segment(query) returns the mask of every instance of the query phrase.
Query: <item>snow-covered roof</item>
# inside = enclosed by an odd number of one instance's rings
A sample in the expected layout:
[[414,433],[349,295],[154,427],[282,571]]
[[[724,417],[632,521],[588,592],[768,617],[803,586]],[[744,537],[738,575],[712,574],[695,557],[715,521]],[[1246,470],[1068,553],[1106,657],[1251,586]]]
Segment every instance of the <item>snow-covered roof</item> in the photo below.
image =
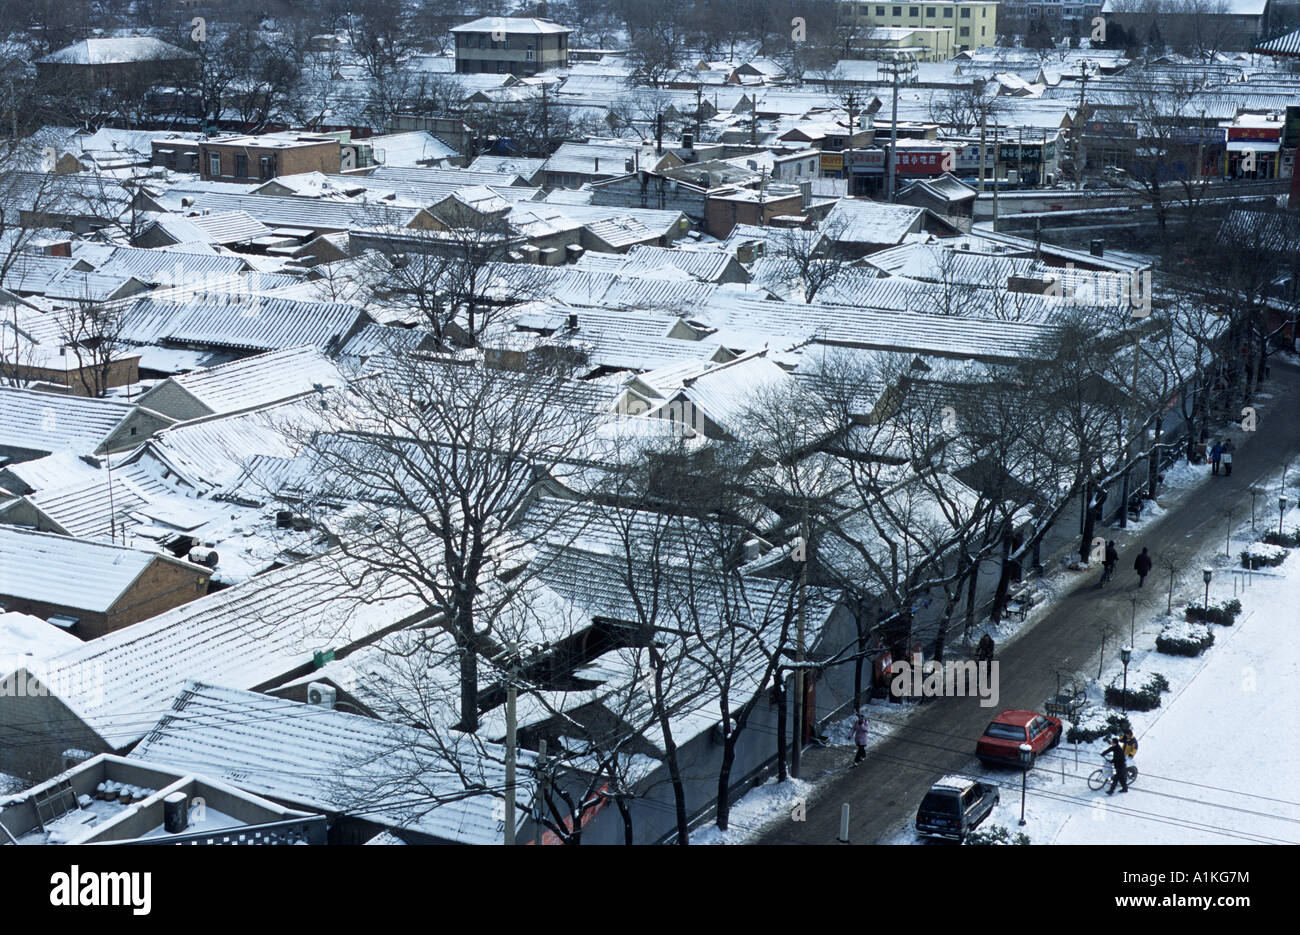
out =
[[828,215],[823,226],[829,236],[838,242],[870,244],[895,244],[900,242],[906,234],[915,231],[920,219],[925,212],[923,208],[853,199],[841,199]]
[[[7,676],[24,662],[25,657],[30,656],[33,661],[39,663],[50,657],[80,645],[82,641],[61,628],[51,624],[40,618],[19,612],[0,612],[0,678]],[[4,569],[0,564],[0,576]]]
[[186,300],[167,302],[147,297],[132,305],[123,316],[123,337],[131,342],[145,344],[167,341],[179,343],[262,351],[284,349],[308,344],[322,349],[335,350],[358,328],[370,319],[360,307],[342,303],[303,302],[272,296],[196,296]]
[[476,19],[452,28],[450,32],[504,32],[508,34],[528,34],[541,35],[571,33],[571,29],[547,20],[536,18],[491,16]]
[[132,37],[96,38],[81,40],[36,60],[44,64],[102,65],[141,62],[186,60],[196,58],[195,54],[155,38],[146,36]]
[[364,142],[373,147],[375,160],[382,165],[396,167],[410,167],[427,166],[433,161],[445,160],[459,155],[454,149],[427,131],[408,131],[368,137]]
[[202,242],[225,244],[234,244],[251,241],[270,234],[272,230],[243,211],[226,211],[202,215],[184,216],[168,214],[159,216],[153,223],[177,243]]
[[279,402],[310,391],[319,386],[339,386],[345,382],[344,376],[332,361],[313,346],[306,345],[279,351],[274,351],[173,377],[143,394],[137,401],[139,405],[150,407],[150,399],[165,392],[163,388],[168,382],[178,386],[211,413],[228,413]]
[[340,559],[329,557],[276,569],[144,621],[116,630],[50,660],[47,672],[52,689],[59,688],[58,697],[111,747],[119,750],[148,733],[152,722],[139,716],[142,711],[163,711],[190,678],[206,678],[234,688],[250,689],[275,680],[310,662],[316,649],[345,648],[419,611],[418,602],[382,593],[366,595],[355,592],[357,568]]
[[[156,562],[179,562],[156,553],[0,525],[0,594],[28,600],[76,608],[90,612],[107,612],[147,567]],[[191,565],[198,572],[206,573],[207,569]]]
[[113,431],[135,408],[133,404],[107,399],[94,399],[8,387],[0,387],[0,446],[51,452],[68,451],[79,454],[93,454],[102,446]]
[[[331,812],[359,812],[368,820],[450,842],[485,845],[503,842],[499,811],[500,793],[505,787],[505,748],[453,731],[439,731],[437,739],[416,730],[316,705],[299,704],[263,694],[189,681],[176,697],[169,711],[130,756],[134,759],[217,777],[253,792]],[[531,799],[531,752],[520,751],[519,800]],[[523,807],[516,812],[521,825],[528,815]]]

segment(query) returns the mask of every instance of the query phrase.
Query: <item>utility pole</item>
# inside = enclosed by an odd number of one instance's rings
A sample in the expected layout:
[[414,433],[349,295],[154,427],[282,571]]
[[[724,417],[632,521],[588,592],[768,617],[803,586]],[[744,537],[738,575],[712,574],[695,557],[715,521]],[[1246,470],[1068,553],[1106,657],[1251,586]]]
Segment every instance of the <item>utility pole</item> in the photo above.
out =
[[898,81],[901,62],[897,56],[890,60],[890,71],[892,79],[891,141],[888,159],[888,199],[891,203],[895,201],[896,189],[896,173],[898,130]]
[[805,675],[804,671],[805,653],[805,614],[804,610],[808,560],[808,543],[806,535],[806,512],[804,522],[801,526],[800,547],[802,554],[802,565],[800,574],[799,597],[796,631],[796,655],[794,713],[794,741],[791,751],[790,778],[798,779],[800,775],[800,763],[805,715]]
[[987,119],[987,113],[984,113],[981,118],[979,154],[978,181],[978,193],[983,194],[985,187],[985,164],[987,160],[986,145]]
[[1081,66],[1082,75],[1081,79],[1079,107],[1076,116],[1077,131],[1075,138],[1076,159],[1075,164],[1076,190],[1081,190],[1083,182],[1083,152],[1082,137],[1086,121],[1084,114],[1087,76],[1087,62],[1085,60]]
[[542,137],[545,146],[549,147],[550,138],[549,123],[549,110],[548,85],[544,82],[541,86],[542,98]]
[[505,815],[504,843],[507,847],[515,845],[516,755],[516,714],[517,696],[516,681],[518,653],[516,644],[511,643],[507,650],[509,656],[507,666],[506,737],[505,776]]
[[993,148],[994,159],[993,164],[993,207],[992,230],[996,233],[999,208],[999,180],[997,176],[997,169],[999,149],[999,142],[998,125],[995,121],[994,131]]

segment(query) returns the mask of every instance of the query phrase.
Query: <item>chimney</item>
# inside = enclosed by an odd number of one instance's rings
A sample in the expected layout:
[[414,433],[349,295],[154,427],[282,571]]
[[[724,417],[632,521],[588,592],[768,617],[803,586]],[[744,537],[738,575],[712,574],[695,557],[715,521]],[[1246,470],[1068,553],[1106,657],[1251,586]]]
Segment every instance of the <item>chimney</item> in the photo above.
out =
[[188,794],[183,791],[176,791],[166,796],[163,801],[164,813],[164,828],[168,834],[178,834],[184,832],[188,826]]
[[1104,257],[1104,251],[1105,241],[1102,239],[1093,239],[1090,243],[1090,252],[1092,256],[1100,257]]

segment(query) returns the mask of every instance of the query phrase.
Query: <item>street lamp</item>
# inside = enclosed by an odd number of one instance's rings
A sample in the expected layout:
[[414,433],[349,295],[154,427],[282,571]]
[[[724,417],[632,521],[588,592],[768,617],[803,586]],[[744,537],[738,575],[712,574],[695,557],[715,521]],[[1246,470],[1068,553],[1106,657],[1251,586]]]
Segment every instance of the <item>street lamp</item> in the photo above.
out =
[[1132,646],[1125,646],[1120,649],[1121,658],[1124,668],[1124,673],[1122,703],[1122,713],[1126,715],[1127,691],[1127,671],[1132,655]]
[[1203,567],[1203,578],[1205,585],[1204,612],[1207,623],[1209,619],[1208,592],[1209,587],[1212,577],[1212,569],[1209,567]]
[[1022,804],[1019,825],[1023,827],[1026,823],[1025,816],[1026,782],[1027,773],[1033,757],[1032,748],[1028,743],[1023,743],[1019,745],[1019,752],[1020,764],[1022,768]]
[[1282,533],[1283,516],[1287,508],[1289,502],[1285,492],[1279,496],[1278,502],[1279,504],[1279,526],[1278,533],[1280,537]]

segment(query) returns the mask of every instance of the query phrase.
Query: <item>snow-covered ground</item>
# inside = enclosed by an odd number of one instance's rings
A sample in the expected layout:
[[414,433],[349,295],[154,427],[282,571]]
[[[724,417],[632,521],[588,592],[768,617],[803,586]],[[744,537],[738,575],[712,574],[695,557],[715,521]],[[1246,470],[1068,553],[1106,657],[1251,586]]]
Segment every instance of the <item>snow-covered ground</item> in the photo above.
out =
[[[1127,844],[1300,843],[1300,724],[1293,714],[1300,704],[1300,657],[1293,631],[1300,618],[1300,549],[1292,549],[1282,566],[1250,575],[1251,585],[1228,569],[1240,566],[1239,552],[1271,527],[1264,521],[1254,533],[1247,522],[1233,529],[1231,555],[1212,542],[1204,543],[1204,562],[1217,570],[1210,589],[1211,604],[1238,597],[1244,608],[1233,627],[1211,626],[1217,642],[1197,658],[1156,653],[1153,639],[1172,618],[1163,614],[1140,621],[1127,683],[1133,689],[1158,672],[1171,684],[1158,709],[1128,714],[1141,744],[1135,761],[1142,773],[1128,794],[1089,790],[1086,777],[1100,765],[1104,739],[1081,745],[1064,744],[1041,759],[1027,777],[1026,826],[1020,828],[1020,776],[1013,771],[986,770],[972,757],[967,774],[1002,786],[1002,802],[985,823],[1027,833],[1032,843]],[[731,830],[724,835],[711,825],[692,836],[695,843],[745,843],[814,792],[810,784],[768,782],[737,801]],[[1150,523],[1210,477],[1209,466],[1178,463],[1167,471],[1158,504],[1144,512],[1143,522],[1101,534],[1116,538],[1122,551]],[[1022,621],[1006,621],[991,633],[1000,643],[1013,638],[1045,612],[1084,572],[1061,569],[1035,583],[1049,595]],[[910,706],[891,706],[872,722],[872,745],[900,726]],[[1102,718],[1111,711],[1098,703],[1105,686],[1123,670],[1117,660],[1089,688],[1092,718]],[[1180,581],[1174,593],[1174,620],[1185,604],[1203,599],[1198,575]],[[882,841],[907,845],[918,842],[909,819]],[[829,729],[830,742],[849,747],[850,716]],[[1300,510],[1291,509],[1283,522],[1288,531],[1300,525]],[[1262,489],[1278,489],[1280,476]]]
[[[727,832],[721,832],[712,821],[691,832],[691,844],[742,844],[754,841],[767,826],[779,819],[789,819],[798,802],[808,802],[815,792],[816,780],[790,780],[778,784],[773,777],[755,788],[733,803]],[[873,698],[863,709],[869,723],[868,752],[903,726],[911,712],[919,710],[919,705],[890,703]],[[850,715],[828,726],[825,732],[829,745],[854,749],[851,734],[857,715]]]
[[[1065,744],[1039,762],[1027,776],[1026,826],[1020,828],[1020,776],[1013,771],[983,770],[973,758],[966,774],[1002,785],[1002,802],[985,823],[1025,832],[1034,844],[1119,844],[1300,843],[1300,724],[1293,714],[1300,703],[1300,658],[1295,638],[1300,589],[1300,550],[1292,550],[1281,567],[1253,575],[1250,587],[1236,589],[1244,610],[1232,627],[1212,626],[1216,644],[1196,658],[1157,654],[1149,635],[1170,619],[1162,615],[1146,622],[1140,631],[1127,682],[1132,689],[1158,671],[1172,686],[1155,711],[1128,713],[1141,745],[1135,761],[1141,774],[1128,793],[1089,790],[1086,777],[1099,765],[1104,739],[1077,746]],[[1237,558],[1223,559],[1210,590],[1211,604],[1232,598],[1234,589],[1223,570]],[[886,840],[903,845],[918,841],[910,826],[902,825]],[[1116,663],[1089,690],[1093,699],[1122,669]],[[1176,606],[1202,599],[1199,590],[1191,587],[1176,594]],[[1290,530],[1300,523],[1300,511],[1291,510],[1284,525]],[[1098,707],[1091,710],[1095,718],[1115,710]]]

